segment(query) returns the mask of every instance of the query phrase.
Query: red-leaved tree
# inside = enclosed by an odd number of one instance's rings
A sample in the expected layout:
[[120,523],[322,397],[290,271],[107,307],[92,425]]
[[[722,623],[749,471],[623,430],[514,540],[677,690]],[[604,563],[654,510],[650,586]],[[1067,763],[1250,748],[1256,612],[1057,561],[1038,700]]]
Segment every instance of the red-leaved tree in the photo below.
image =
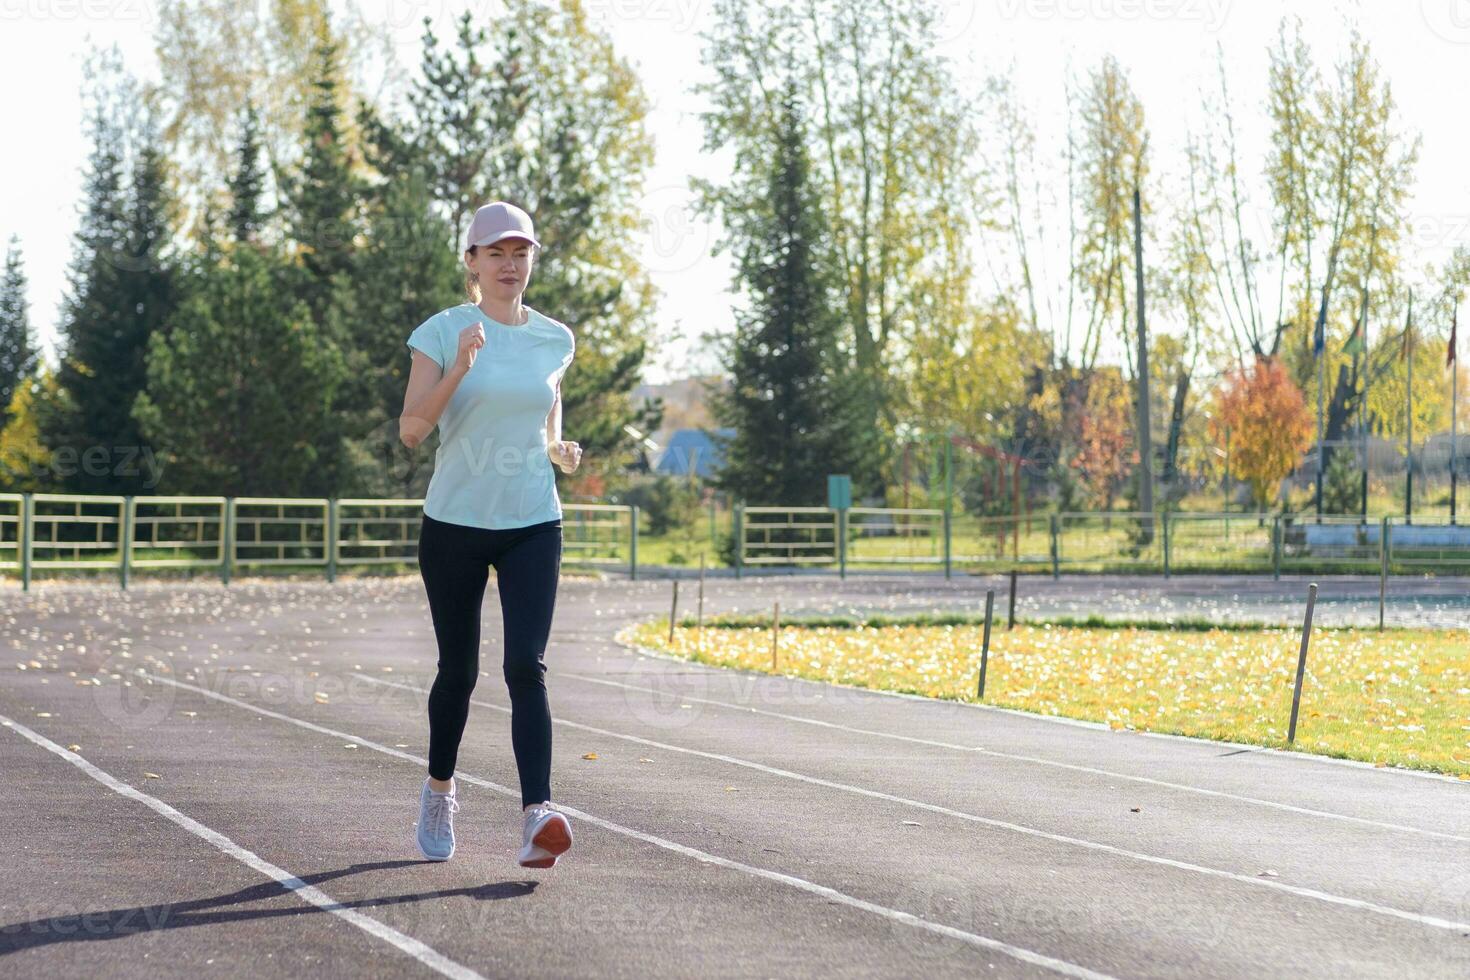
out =
[[1212,435],[1218,442],[1223,440],[1225,427],[1229,427],[1231,439],[1231,476],[1244,480],[1250,487],[1253,501],[1262,509],[1269,507],[1274,492],[1284,478],[1292,472],[1311,443],[1312,422],[1303,394],[1277,359],[1260,358],[1253,365],[1229,372],[1217,396],[1218,408],[1211,420]]

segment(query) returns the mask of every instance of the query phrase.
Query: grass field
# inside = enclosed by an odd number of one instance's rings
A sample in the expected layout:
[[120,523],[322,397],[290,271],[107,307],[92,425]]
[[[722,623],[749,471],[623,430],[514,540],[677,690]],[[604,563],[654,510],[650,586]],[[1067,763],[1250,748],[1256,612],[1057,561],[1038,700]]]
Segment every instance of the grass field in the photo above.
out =
[[[1094,622],[1028,623],[992,630],[985,702],[1039,713],[1105,722],[1115,728],[1183,734],[1278,747],[1284,747],[1301,630],[1249,624],[1218,627],[1204,622],[1105,624]],[[1313,631],[1294,748],[1307,752],[1470,777],[1470,631],[1458,630],[1333,628]],[[976,701],[983,627],[967,617],[918,616],[865,620],[831,619],[781,623],[774,669],[770,618],[709,620],[701,631],[683,617],[670,645],[667,618],[628,629],[625,640],[703,663],[760,670],[841,684]]]

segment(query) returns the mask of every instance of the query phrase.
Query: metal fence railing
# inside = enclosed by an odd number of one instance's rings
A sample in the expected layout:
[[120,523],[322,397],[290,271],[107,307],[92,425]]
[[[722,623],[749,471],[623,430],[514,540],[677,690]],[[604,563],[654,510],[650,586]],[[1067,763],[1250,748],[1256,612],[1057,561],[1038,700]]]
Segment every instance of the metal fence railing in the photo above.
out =
[[1415,570],[1470,571],[1470,525],[1441,517],[1384,517],[1365,521],[1356,517],[1258,513],[1120,512],[1033,514],[1014,517],[984,517],[933,510],[889,508],[743,507],[736,505],[736,575],[749,566],[834,565],[843,576],[849,567],[932,569],[941,566],[948,577],[956,566],[966,572],[1049,571],[1057,578],[1062,571],[1158,573],[1322,573],[1394,574]]
[[1385,563],[1389,568],[1398,567],[1415,570],[1427,567],[1442,569],[1470,570],[1470,524],[1454,522],[1444,517],[1414,517],[1397,516],[1384,519]]
[[[86,570],[117,574],[124,589],[135,570],[199,571],[218,575],[225,584],[241,569],[318,569],[333,581],[344,566],[415,566],[423,502],[419,499],[221,497],[217,496],[130,496],[33,493],[0,493],[0,574],[18,574],[26,590],[36,573]],[[568,503],[563,505],[563,568],[625,568],[636,578],[638,506]]]
[[940,509],[853,507],[845,509],[846,561],[863,564],[928,566],[943,564],[945,556],[945,512]]
[[[733,563],[737,578],[750,568],[834,569],[843,577],[852,569],[985,573],[998,571],[1176,573],[1345,573],[1390,575],[1408,573],[1470,574],[1470,524],[1441,516],[1360,517],[1292,514],[1171,512],[1037,513],[1011,517],[976,516],[929,508],[737,506],[733,514]],[[422,499],[150,496],[0,493],[0,575],[18,574],[27,589],[35,573],[96,572],[118,575],[124,589],[135,570],[217,573],[226,584],[241,570],[308,571],[333,579],[346,567],[416,566]],[[626,504],[563,503],[563,567],[625,570],[632,579],[638,577],[639,507]]]
[[737,570],[744,565],[828,565],[839,562],[839,547],[838,510],[824,507],[785,507],[737,507],[735,530],[737,545]]

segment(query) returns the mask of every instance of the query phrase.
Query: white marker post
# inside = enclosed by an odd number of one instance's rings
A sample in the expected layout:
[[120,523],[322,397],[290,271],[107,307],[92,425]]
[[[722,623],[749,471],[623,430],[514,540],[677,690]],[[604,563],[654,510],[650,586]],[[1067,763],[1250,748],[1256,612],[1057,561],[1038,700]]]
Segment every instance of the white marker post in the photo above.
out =
[[1310,583],[1295,682],[1287,742],[1293,744],[1296,731],[1305,666],[1307,658],[1314,608],[1318,587],[1317,583]]

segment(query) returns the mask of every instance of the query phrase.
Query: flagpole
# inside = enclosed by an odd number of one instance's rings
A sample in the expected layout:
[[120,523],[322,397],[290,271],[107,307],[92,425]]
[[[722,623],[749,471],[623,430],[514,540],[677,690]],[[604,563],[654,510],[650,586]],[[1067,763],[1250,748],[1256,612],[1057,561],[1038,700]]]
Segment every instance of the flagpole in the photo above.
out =
[[1406,411],[1407,423],[1406,486],[1405,510],[1406,514],[1406,523],[1411,523],[1413,499],[1412,495],[1413,479],[1412,461],[1413,443],[1413,403],[1412,392],[1413,372],[1412,291],[1410,291],[1406,319],[1405,351],[1407,359]]
[[1457,316],[1458,302],[1456,301],[1452,318],[1452,328],[1448,358],[1451,369],[1452,381],[1451,410],[1451,425],[1452,433],[1450,459],[1451,494],[1450,499],[1450,521],[1452,525],[1456,523],[1457,487],[1457,471],[1456,467],[1458,444],[1457,436],[1458,378],[1458,367],[1456,351],[1457,339]]
[[1322,473],[1323,459],[1326,455],[1326,448],[1322,444],[1322,390],[1327,384],[1327,351],[1324,347],[1317,355],[1317,523],[1322,523]]
[[1362,481],[1360,518],[1366,522],[1369,487],[1369,450],[1367,408],[1367,402],[1371,368],[1370,349],[1368,343],[1368,291],[1365,286],[1360,324],[1361,332],[1360,340],[1363,368],[1359,410],[1359,421],[1362,450]]
[[1371,378],[1371,349],[1368,345],[1368,317],[1365,303],[1363,323],[1364,369],[1360,410],[1360,421],[1363,461],[1361,504],[1361,516],[1366,520],[1368,508],[1369,486],[1369,424],[1367,411],[1369,389]]
[[1323,508],[1323,480],[1324,458],[1323,433],[1323,390],[1325,386],[1325,325],[1327,298],[1327,286],[1324,281],[1323,292],[1314,334],[1314,350],[1318,363],[1317,422],[1317,439],[1315,497],[1315,510],[1319,524]]

